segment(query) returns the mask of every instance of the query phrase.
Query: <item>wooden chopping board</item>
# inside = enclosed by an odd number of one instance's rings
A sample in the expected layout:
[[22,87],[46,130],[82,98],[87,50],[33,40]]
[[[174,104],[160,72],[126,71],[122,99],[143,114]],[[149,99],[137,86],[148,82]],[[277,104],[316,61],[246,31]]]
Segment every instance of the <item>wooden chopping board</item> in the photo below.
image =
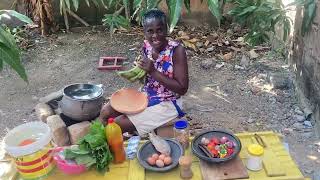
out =
[[200,160],[200,167],[202,175],[203,180],[219,180],[236,179],[240,179],[249,178],[249,176],[246,168],[241,160],[239,156],[236,157],[236,158],[227,162],[218,164],[210,164],[202,160]]

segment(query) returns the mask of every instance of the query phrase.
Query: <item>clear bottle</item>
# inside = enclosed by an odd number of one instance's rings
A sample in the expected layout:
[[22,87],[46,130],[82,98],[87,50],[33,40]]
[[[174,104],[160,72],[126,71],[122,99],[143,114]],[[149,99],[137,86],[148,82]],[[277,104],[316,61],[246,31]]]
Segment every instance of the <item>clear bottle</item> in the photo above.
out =
[[189,139],[190,135],[188,123],[186,120],[178,120],[180,121],[176,121],[174,125],[174,136],[177,141],[181,144],[184,150],[185,151],[189,146]]
[[249,170],[254,171],[258,171],[262,169],[262,159],[264,151],[264,150],[262,146],[258,144],[252,144],[248,146],[248,157],[246,165]]
[[109,118],[108,121],[108,123],[105,129],[106,133],[107,141],[111,151],[113,155],[114,161],[113,161],[115,164],[124,162],[126,159],[126,157],[123,142],[123,138],[121,129],[119,125],[115,123],[113,118]]

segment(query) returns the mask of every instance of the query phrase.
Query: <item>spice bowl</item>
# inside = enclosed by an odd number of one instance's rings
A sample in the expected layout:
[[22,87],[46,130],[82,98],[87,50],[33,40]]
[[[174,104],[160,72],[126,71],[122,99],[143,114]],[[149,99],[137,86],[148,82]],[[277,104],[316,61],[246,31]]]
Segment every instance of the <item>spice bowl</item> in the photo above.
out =
[[[237,156],[240,152],[242,147],[239,138],[232,133],[224,130],[211,130],[204,132],[197,135],[192,141],[192,145],[191,145],[193,153],[199,158],[209,163],[222,163],[228,161],[237,157]],[[204,152],[201,148],[201,142],[202,138],[206,138],[209,139],[213,137],[215,137],[220,138],[225,137],[227,138],[234,143],[233,152],[232,154],[226,157],[222,158],[218,158],[208,157],[207,153]]]
[[137,157],[140,164],[143,167],[147,170],[158,172],[165,172],[175,168],[179,163],[179,159],[183,154],[183,149],[181,145],[176,141],[172,139],[166,138],[165,139],[168,143],[169,144],[171,149],[171,153],[170,155],[172,159],[172,163],[169,165],[161,168],[156,166],[152,166],[148,164],[147,159],[153,154],[158,152],[150,141],[148,141],[142,145],[139,149],[137,153]]

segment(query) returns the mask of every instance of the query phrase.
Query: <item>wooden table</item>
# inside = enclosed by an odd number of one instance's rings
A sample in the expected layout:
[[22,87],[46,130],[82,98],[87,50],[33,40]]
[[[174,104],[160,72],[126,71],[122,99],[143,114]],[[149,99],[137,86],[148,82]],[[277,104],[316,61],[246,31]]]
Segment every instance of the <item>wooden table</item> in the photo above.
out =
[[[263,162],[264,167],[263,170],[256,172],[248,171],[250,180],[264,179],[269,180],[267,179],[274,180],[305,179],[304,177],[291,157],[284,147],[278,135],[270,131],[268,132],[257,132],[262,138],[268,147],[265,151]],[[160,173],[148,171],[141,167],[136,158],[135,160],[131,160],[119,165],[110,165],[110,171],[102,175],[93,170],[87,172],[79,175],[68,176],[64,174],[57,169],[53,170],[47,178],[44,179],[48,180],[103,180],[107,179],[118,180],[180,180],[179,171],[179,166],[171,171],[164,173]],[[248,145],[256,141],[253,137],[254,133],[241,133],[237,134],[242,144],[242,149],[239,156],[244,163],[246,159],[246,150]],[[193,155],[192,169],[194,174],[192,180],[201,180],[202,178],[199,159]],[[186,152],[187,154],[191,154],[190,147]]]

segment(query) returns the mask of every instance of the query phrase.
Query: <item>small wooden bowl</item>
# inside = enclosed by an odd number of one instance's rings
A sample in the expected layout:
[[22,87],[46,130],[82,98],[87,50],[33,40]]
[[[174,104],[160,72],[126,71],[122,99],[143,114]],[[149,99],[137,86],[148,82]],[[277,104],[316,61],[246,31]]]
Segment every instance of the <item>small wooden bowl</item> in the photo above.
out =
[[147,95],[134,89],[129,88],[125,88],[118,91],[111,95],[110,102],[112,108],[119,112],[126,114],[136,114],[142,112],[147,107],[148,103]]

